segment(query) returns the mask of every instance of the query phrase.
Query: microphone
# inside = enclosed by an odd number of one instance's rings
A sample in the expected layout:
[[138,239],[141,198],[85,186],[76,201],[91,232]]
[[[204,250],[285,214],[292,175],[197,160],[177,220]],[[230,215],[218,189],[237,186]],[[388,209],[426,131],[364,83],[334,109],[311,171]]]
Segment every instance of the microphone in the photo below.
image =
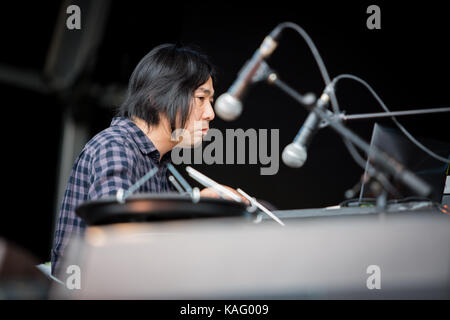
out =
[[215,111],[218,116],[224,120],[228,121],[232,121],[239,117],[243,110],[242,100],[246,92],[248,86],[252,83],[255,76],[260,68],[262,61],[266,58],[270,56],[277,46],[276,40],[281,32],[281,28],[275,28],[263,41],[259,48],[255,52],[251,58],[244,66],[239,73],[237,78],[228,91],[217,98],[215,105]]
[[[298,168],[302,166],[306,162],[307,156],[307,149],[313,137],[318,130],[321,120],[319,116],[313,111],[311,111],[300,130],[297,134],[293,142],[285,147],[282,154],[282,161],[288,166],[294,168]],[[317,100],[315,108],[326,109],[330,99],[329,93],[330,88],[327,86],[320,98]]]

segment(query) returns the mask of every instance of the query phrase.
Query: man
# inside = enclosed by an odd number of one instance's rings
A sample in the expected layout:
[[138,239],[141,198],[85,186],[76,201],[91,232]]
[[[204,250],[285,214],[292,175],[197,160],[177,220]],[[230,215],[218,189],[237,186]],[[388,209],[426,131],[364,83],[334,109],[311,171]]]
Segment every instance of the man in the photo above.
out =
[[[178,144],[185,147],[198,145],[209,128],[209,122],[214,119],[213,104],[215,71],[212,65],[206,56],[190,48],[165,43],[153,49],[138,63],[130,79],[126,98],[121,106],[117,117],[112,120],[111,126],[98,134],[88,142],[74,164],[63,199],[55,232],[51,260],[52,275],[58,275],[65,248],[74,235],[83,235],[86,225],[75,213],[75,208],[84,201],[97,199],[107,196],[116,195],[118,188],[126,190],[155,166],[159,171],[137,191],[140,192],[168,192],[176,190],[169,182],[167,176],[167,166],[170,161],[170,150]],[[213,190],[207,188],[200,191],[202,197],[218,197]],[[181,134],[173,135],[181,130]]]

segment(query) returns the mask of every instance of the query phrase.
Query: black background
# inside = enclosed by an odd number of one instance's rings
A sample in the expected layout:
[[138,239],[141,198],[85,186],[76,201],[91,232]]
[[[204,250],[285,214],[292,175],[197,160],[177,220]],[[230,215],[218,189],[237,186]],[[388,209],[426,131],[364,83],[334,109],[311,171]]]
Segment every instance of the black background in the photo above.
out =
[[[341,73],[352,73],[368,81],[392,110],[449,106],[448,89],[448,13],[444,10],[443,1],[415,2],[348,1],[344,2],[302,1],[282,2],[278,1],[255,3],[219,1],[197,2],[112,1],[107,27],[94,67],[85,77],[96,83],[105,84],[116,82],[125,84],[138,61],[156,45],[170,41],[197,45],[208,54],[219,69],[219,80],[215,89],[217,96],[227,90],[241,67],[271,30],[280,22],[291,21],[303,27],[314,41],[332,78]],[[13,240],[31,251],[42,261],[48,261],[52,238],[52,226],[56,210],[55,200],[62,111],[65,107],[54,95],[42,95],[0,82],[0,95],[2,103],[3,161],[3,205],[0,236]],[[323,129],[315,138],[309,150],[307,163],[300,169],[290,169],[280,162],[278,175],[260,176],[260,165],[195,165],[197,169],[223,184],[241,188],[261,199],[265,199],[281,209],[323,207],[344,201],[344,192],[358,181],[362,171],[353,161],[338,136],[329,129]],[[62,1],[29,2],[22,3],[3,3],[0,12],[0,64],[41,71]],[[280,129],[280,152],[294,137],[307,115],[306,111],[278,90],[261,82],[249,91],[242,116],[236,122],[225,122],[216,117],[210,126],[220,129],[233,128]],[[293,30],[287,30],[269,63],[287,83],[302,92],[320,93],[324,86],[318,69],[304,41]],[[356,83],[344,80],[338,87],[338,97],[342,108],[349,114],[382,111],[376,102],[364,88]],[[449,114],[402,117],[401,122],[415,135],[450,141]],[[79,107],[91,126],[91,136],[109,126],[114,108],[106,109],[87,103]],[[366,9],[372,3],[381,7],[381,30],[368,30]],[[349,127],[366,139],[370,139],[373,121],[349,122]]]

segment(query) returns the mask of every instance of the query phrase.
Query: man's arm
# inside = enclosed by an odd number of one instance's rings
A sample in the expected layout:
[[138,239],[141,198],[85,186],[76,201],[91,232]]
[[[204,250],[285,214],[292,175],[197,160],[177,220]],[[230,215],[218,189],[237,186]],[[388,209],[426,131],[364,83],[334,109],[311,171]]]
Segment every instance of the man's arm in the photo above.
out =
[[117,194],[117,189],[121,188],[125,190],[129,189],[137,180],[137,160],[133,152],[125,146],[115,142],[110,142],[97,150],[92,161],[91,172],[91,183],[88,195],[88,199],[93,200]]

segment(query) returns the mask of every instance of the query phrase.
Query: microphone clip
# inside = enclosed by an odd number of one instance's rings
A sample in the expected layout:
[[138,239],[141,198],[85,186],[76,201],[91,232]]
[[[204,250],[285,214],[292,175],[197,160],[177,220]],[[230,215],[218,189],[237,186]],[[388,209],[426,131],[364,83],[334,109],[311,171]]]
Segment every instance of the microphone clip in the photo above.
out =
[[269,77],[273,74],[276,75],[276,74],[270,67],[265,60],[262,60],[260,64],[260,66],[254,75],[251,79],[251,83],[255,83],[265,81],[269,81]]
[[[341,120],[345,118],[345,111],[343,111],[336,115],[335,113],[330,110],[327,109],[325,112],[333,121],[336,121]],[[330,125],[329,121],[323,120],[320,121],[319,128],[321,129],[329,126]]]

